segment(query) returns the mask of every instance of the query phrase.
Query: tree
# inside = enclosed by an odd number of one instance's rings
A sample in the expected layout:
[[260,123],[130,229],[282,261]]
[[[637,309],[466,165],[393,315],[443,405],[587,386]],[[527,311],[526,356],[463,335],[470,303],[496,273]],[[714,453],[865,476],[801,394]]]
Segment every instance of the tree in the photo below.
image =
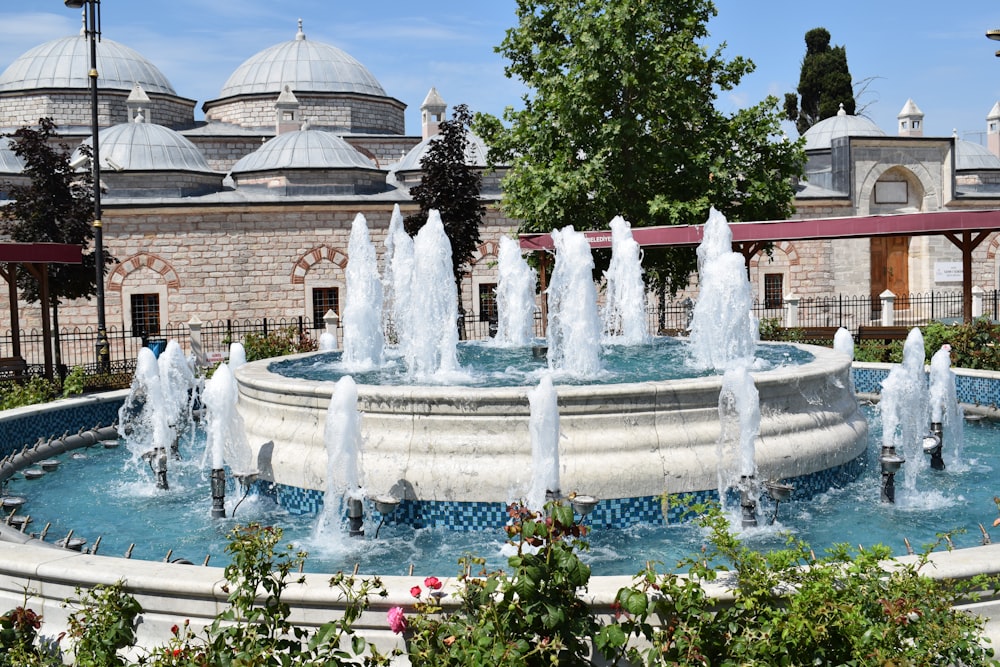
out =
[[480,226],[485,216],[485,208],[480,199],[481,176],[477,170],[466,162],[466,152],[469,141],[468,131],[473,116],[465,104],[454,107],[452,119],[439,123],[439,136],[431,140],[420,164],[423,171],[422,183],[410,189],[411,198],[420,206],[420,212],[407,217],[404,222],[405,229],[412,237],[425,224],[430,210],[435,209],[439,211],[447,235],[451,243],[453,268],[456,286],[460,293],[463,278],[480,243]]
[[[88,246],[94,236],[93,221],[92,175],[88,172],[76,172],[69,164],[70,148],[64,143],[55,144],[57,128],[51,118],[40,118],[37,128],[24,127],[3,136],[11,139],[11,148],[24,162],[24,175],[30,179],[27,185],[10,184],[6,188],[11,202],[0,210],[3,231],[15,242],[36,243],[47,242]],[[92,297],[96,292],[96,258],[93,252],[84,252],[82,264],[53,264],[48,267],[50,303],[42,306],[52,308],[54,328],[58,342],[58,306],[61,301]],[[39,282],[30,273],[20,272],[17,281],[23,299],[30,303],[39,302]],[[117,261],[109,254],[105,254],[106,265]]]
[[[713,204],[733,220],[786,218],[794,195],[790,178],[800,173],[805,160],[800,145],[780,139],[780,111],[775,97],[728,117],[714,106],[719,91],[731,90],[754,65],[742,57],[725,60],[722,46],[710,52],[703,45],[708,36],[706,23],[717,11],[710,0],[517,0],[518,25],[508,30],[497,51],[507,58],[506,76],[519,78],[528,89],[522,110],[506,109],[503,122],[495,117],[478,116],[474,127],[490,147],[490,162],[510,166],[503,183],[503,208],[509,216],[520,220],[522,232],[545,232],[572,224],[577,229],[605,229],[614,215],[623,215],[634,226],[704,223]],[[647,280],[673,291],[685,285],[696,264],[693,250],[670,248],[646,251],[644,263]]]
[[797,97],[794,93],[786,93],[785,98],[785,113],[788,120],[795,122],[800,135],[819,121],[837,114],[842,103],[846,114],[855,114],[855,98],[844,46],[830,47],[830,33],[823,27],[813,29],[804,34],[807,50],[801,66]]

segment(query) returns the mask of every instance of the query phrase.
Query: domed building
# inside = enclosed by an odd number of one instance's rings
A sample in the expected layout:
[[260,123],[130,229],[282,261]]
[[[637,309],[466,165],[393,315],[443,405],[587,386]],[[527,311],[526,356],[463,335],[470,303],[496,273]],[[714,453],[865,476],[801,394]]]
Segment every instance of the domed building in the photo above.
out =
[[[0,75],[0,128],[15,128],[36,123],[39,118],[49,116],[64,132],[74,128],[89,128],[91,123],[90,64],[90,48],[85,29],[78,34],[50,41],[30,49],[6,67]],[[158,68],[136,51],[111,39],[103,38],[97,42],[97,68],[99,73],[98,122],[102,127],[128,121],[127,99],[137,85],[149,95],[147,107],[162,124],[175,129],[194,126],[195,101],[178,96],[171,84]]]

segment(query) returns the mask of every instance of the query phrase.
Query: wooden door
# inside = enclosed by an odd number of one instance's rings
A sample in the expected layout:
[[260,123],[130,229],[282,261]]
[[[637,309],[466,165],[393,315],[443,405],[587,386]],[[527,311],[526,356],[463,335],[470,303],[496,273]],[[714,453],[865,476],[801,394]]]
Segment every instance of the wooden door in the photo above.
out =
[[898,237],[878,237],[870,239],[871,290],[873,318],[877,318],[881,310],[880,294],[887,289],[896,294],[895,310],[909,309],[908,257],[909,237],[900,236]]

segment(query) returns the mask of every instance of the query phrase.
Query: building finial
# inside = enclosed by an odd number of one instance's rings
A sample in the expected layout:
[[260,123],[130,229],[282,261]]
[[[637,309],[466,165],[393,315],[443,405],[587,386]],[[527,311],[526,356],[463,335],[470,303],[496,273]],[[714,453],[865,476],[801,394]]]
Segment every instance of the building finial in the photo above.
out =
[[300,17],[298,20],[298,31],[295,38],[298,41],[305,40],[306,37],[303,31],[303,21]]
[[80,36],[87,36],[87,26],[86,9],[81,10],[81,23],[82,21]]
[[839,103],[839,108],[837,114],[838,116],[842,116],[847,115],[845,108],[843,103]]

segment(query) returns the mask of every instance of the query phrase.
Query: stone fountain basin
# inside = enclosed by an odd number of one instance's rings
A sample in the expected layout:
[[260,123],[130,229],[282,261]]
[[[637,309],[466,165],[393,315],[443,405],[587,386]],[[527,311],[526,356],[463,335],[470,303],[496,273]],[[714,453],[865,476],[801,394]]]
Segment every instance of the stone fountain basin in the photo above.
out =
[[[530,485],[532,452],[528,426],[530,413],[526,387],[477,388],[460,386],[358,386],[363,444],[361,459],[363,484],[368,495],[388,494],[407,500],[475,502],[506,502],[525,496]],[[718,463],[720,457],[718,404],[722,376],[605,385],[557,386],[561,436],[559,456],[561,491],[592,495],[602,499],[630,498],[713,490],[719,488]],[[851,362],[847,356],[823,347],[805,346],[815,359],[805,364],[752,373],[761,401],[762,421],[756,445],[756,462],[760,479],[790,479],[834,468],[858,458],[865,450],[867,426],[850,385]],[[324,490],[328,456],[322,433],[335,382],[287,378],[269,371],[270,360],[249,363],[234,372],[239,386],[239,407],[262,479],[302,489]]]

